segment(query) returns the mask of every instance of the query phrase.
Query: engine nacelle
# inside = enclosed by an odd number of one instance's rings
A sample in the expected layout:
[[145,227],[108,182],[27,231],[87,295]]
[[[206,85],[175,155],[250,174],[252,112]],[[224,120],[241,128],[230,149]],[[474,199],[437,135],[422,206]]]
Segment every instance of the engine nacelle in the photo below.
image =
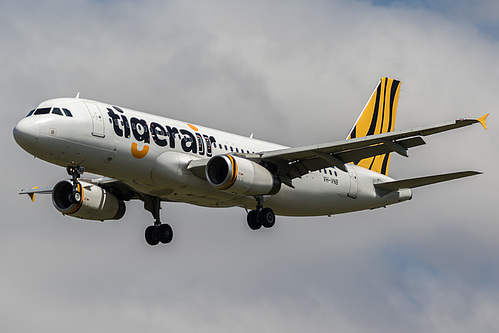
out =
[[126,210],[126,206],[124,202],[99,186],[81,181],[78,182],[78,194],[74,200],[72,181],[64,180],[57,183],[52,190],[52,202],[56,209],[63,214],[83,219],[94,220],[117,220],[123,217]]
[[208,162],[206,168],[206,176],[208,181],[215,189],[222,190],[237,194],[254,196],[259,195],[272,195],[278,193],[281,187],[281,182],[279,178],[261,165],[246,159],[230,155],[218,155],[211,158]]

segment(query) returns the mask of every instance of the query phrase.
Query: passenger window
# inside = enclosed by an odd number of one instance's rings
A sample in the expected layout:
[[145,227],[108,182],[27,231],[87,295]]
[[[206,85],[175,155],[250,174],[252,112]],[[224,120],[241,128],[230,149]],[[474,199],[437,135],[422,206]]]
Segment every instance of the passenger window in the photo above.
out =
[[226,151],[228,150],[226,145],[224,146]]
[[72,113],[67,109],[64,108],[62,109],[65,115],[69,117],[72,117]]
[[61,110],[59,109],[61,108],[53,108],[51,113],[53,114],[57,114],[58,115],[63,116],[63,114]]
[[236,152],[239,153],[239,150],[236,146]]
[[232,146],[230,146],[231,153],[232,152],[234,151]]
[[329,173],[332,177],[332,174],[331,170],[329,170]]
[[34,113],[36,115],[40,115],[49,114],[51,109],[52,108],[39,108],[41,109],[37,109]]

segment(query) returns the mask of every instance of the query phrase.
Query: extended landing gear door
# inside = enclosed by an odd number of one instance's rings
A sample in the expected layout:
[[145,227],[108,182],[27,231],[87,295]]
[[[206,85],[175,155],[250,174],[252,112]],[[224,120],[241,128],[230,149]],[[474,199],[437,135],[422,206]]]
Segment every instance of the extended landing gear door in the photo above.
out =
[[92,135],[103,138],[105,136],[104,123],[104,119],[102,115],[102,113],[100,109],[96,104],[84,102],[89,112],[92,119]]
[[350,179],[350,184],[349,191],[347,195],[350,197],[355,199],[357,197],[358,185],[358,179],[357,174],[354,168],[350,165],[346,165],[346,167],[347,167]]

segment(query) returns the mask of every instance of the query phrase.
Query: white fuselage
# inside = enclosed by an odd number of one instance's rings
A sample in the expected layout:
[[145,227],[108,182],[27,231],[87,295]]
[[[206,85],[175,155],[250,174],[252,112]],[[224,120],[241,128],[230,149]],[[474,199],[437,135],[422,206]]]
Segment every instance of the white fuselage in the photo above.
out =
[[[256,202],[255,198],[215,189],[204,179],[192,173],[187,167],[191,160],[206,159],[221,154],[256,153],[287,148],[283,146],[158,116],[93,101],[71,98],[43,101],[38,108],[58,107],[69,109],[73,116],[54,114],[32,115],[20,121],[14,130],[17,141],[26,151],[39,158],[60,166],[83,165],[87,171],[120,180],[139,192],[159,197],[163,200],[181,202],[210,207],[225,207],[238,206],[254,210]],[[264,206],[272,208],[277,215],[296,216],[309,216],[328,215],[379,207],[410,199],[412,195],[410,189],[382,194],[374,187],[373,183],[391,181],[389,177],[352,164],[347,164],[348,173],[333,167],[309,173],[292,181],[293,188],[283,184],[277,195],[265,196]]]

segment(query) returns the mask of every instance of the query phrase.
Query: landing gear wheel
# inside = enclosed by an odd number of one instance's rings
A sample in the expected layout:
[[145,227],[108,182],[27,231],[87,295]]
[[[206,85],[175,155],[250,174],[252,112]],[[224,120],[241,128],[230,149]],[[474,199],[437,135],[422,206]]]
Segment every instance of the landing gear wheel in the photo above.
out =
[[81,200],[81,194],[78,190],[74,190],[69,196],[69,201],[75,204],[79,204]]
[[274,226],[275,222],[275,214],[271,208],[265,208],[261,210],[261,211],[258,215],[258,221],[266,228],[270,228]]
[[150,226],[146,228],[145,233],[145,238],[147,243],[152,246],[159,244],[160,240],[158,236],[158,232],[157,231],[158,227],[154,226]]
[[253,210],[249,212],[247,216],[247,221],[249,228],[253,230],[257,230],[261,228],[262,226],[262,225],[258,220],[258,211],[254,210]]
[[173,230],[169,224],[162,224],[157,227],[156,232],[158,238],[161,243],[166,244],[171,242],[173,238]]
[[75,202],[80,202],[81,200],[81,193],[78,191],[74,191],[76,192],[73,192],[72,196]]
[[169,224],[162,224],[160,219],[161,199],[157,197],[149,195],[145,195],[143,199],[144,203],[144,207],[147,211],[151,212],[154,218],[154,225],[147,227],[145,233],[145,238],[147,243],[152,246],[156,245],[160,243],[167,244],[171,242],[173,238],[173,230]]

